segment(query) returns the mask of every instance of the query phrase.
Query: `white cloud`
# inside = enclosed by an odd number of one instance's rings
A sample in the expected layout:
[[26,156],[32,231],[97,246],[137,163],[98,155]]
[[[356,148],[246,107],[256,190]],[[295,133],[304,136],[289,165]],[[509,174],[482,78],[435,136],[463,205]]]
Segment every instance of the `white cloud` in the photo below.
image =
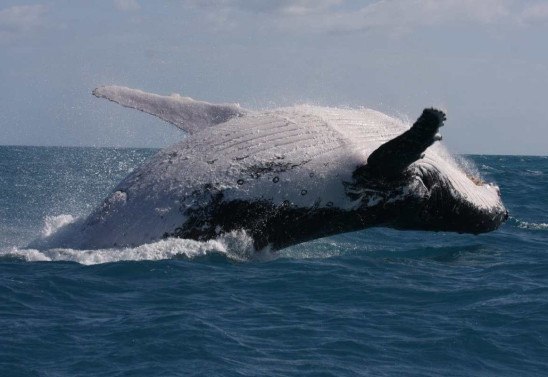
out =
[[473,0],[380,0],[353,11],[334,11],[321,14],[303,21],[309,23],[317,30],[340,31],[348,31],[371,30],[379,29],[397,34],[408,31],[421,26],[428,26],[449,23],[478,23],[483,24],[495,22],[509,15],[507,0],[484,0],[480,2]]
[[523,11],[520,18],[522,22],[531,24],[534,23],[543,23],[548,22],[548,2],[543,2],[527,6]]
[[140,10],[141,7],[137,0],[114,0],[114,4],[116,8],[117,9],[121,11],[130,12],[136,11]]
[[388,29],[395,33],[405,32],[421,26],[457,22],[486,24],[496,22],[510,15],[510,7],[512,0],[382,0],[368,1],[361,7],[349,0],[272,0],[268,1],[256,0],[186,0],[187,4],[216,10],[231,11],[243,11],[272,14],[278,21],[283,20],[283,25],[297,28],[306,27],[310,30],[319,31],[351,31],[381,29]]
[[197,7],[205,7],[220,10],[232,10],[253,12],[260,13],[266,13],[288,15],[307,15],[326,11],[336,5],[342,4],[344,0],[256,0],[186,0],[187,3]]
[[486,25],[503,23],[516,25],[520,22],[528,24],[544,22],[548,23],[548,0],[532,4],[526,0],[373,0],[358,2],[350,0],[183,0],[185,4],[197,8],[205,8],[208,20],[216,20],[214,30],[234,29],[242,19],[237,13],[246,13],[254,15],[257,23],[271,27],[310,32],[339,32],[376,31],[390,35],[399,35],[408,33],[420,28],[443,25]]
[[21,6],[13,6],[0,10],[0,41],[8,40],[28,33],[42,26],[43,22],[43,17],[47,10],[45,6],[41,5],[25,5]]
[[[330,11],[331,8],[342,3],[342,0],[279,0],[275,1],[270,1],[268,7],[264,7],[262,11],[274,11],[278,13],[293,16],[304,16],[312,14],[316,14]],[[261,10],[262,9],[256,6],[255,9]],[[256,2],[258,6],[261,2]],[[241,5],[245,4],[243,1]]]

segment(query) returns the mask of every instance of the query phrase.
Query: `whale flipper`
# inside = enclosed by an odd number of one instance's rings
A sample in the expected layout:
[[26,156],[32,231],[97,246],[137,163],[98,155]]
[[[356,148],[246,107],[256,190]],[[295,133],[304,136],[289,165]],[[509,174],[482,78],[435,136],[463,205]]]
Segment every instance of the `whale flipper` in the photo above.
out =
[[383,144],[369,155],[367,162],[367,171],[376,176],[391,178],[399,175],[411,164],[421,158],[426,149],[432,145],[435,141],[441,140],[438,130],[446,119],[446,115],[442,111],[432,108],[424,109],[422,114],[409,130]]
[[192,134],[212,125],[223,123],[235,117],[242,116],[246,113],[238,104],[213,104],[174,94],[170,96],[163,96],[121,86],[102,86],[93,90],[92,94],[99,98],[104,98],[117,103],[125,107],[136,109],[149,114],[156,116],[165,121],[170,123],[187,132]]

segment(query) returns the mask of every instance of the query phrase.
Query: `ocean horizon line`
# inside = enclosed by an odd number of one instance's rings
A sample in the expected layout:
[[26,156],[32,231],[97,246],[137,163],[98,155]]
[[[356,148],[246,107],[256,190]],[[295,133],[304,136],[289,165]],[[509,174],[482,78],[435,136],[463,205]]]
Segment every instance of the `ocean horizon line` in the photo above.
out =
[[[175,143],[164,146],[106,146],[84,145],[36,145],[14,144],[0,144],[0,147],[21,148],[56,148],[79,149],[108,149],[131,150],[160,150]],[[534,154],[516,154],[494,153],[484,153],[474,152],[458,153],[450,150],[451,153],[464,156],[491,156],[498,157],[496,156],[519,157],[535,157],[544,158],[548,157],[548,153],[544,155]]]

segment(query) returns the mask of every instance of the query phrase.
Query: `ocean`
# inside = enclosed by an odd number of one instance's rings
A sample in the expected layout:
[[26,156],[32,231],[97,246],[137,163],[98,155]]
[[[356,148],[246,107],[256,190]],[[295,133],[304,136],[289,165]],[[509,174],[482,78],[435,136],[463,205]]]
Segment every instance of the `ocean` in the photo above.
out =
[[548,372],[548,157],[500,156],[465,156],[487,180],[497,182],[511,217],[498,231],[477,236],[446,233],[413,232],[376,228],[308,242],[266,255],[252,251],[246,239],[221,239],[208,242],[168,240],[133,248],[94,250],[40,250],[24,248],[28,243],[91,211],[123,177],[157,151],[149,149],[14,147],[0,147],[0,376],[363,376],[546,376]]

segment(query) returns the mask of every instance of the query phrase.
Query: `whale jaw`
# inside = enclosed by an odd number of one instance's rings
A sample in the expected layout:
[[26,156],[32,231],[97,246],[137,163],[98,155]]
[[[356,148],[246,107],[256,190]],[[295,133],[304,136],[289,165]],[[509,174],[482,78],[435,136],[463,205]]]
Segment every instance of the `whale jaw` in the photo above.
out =
[[[435,208],[431,205],[427,205],[426,209],[420,213],[420,218],[417,224],[422,224],[421,229],[435,231],[448,231],[462,233],[478,234],[490,232],[499,228],[508,218],[508,212],[503,205],[486,208],[479,208],[465,199],[461,198],[453,198],[446,200],[440,200],[435,204]],[[447,197],[441,195],[439,197]]]

